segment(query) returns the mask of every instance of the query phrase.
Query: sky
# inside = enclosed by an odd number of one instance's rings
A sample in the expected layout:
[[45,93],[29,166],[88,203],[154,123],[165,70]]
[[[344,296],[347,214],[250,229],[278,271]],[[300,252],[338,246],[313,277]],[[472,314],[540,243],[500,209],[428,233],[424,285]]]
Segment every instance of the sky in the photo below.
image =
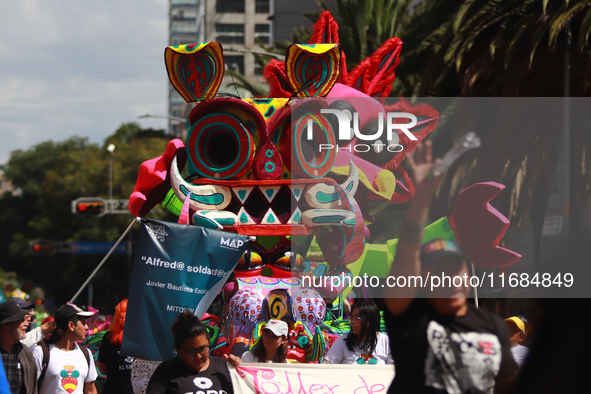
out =
[[166,119],[137,119],[144,114],[167,115],[167,76],[163,58],[164,50],[168,42],[168,0],[102,0],[97,2],[70,0],[0,0],[0,164],[6,163],[14,149],[26,150],[46,140],[63,141],[74,135],[83,137],[100,144],[123,123],[137,121],[142,127],[166,128]]

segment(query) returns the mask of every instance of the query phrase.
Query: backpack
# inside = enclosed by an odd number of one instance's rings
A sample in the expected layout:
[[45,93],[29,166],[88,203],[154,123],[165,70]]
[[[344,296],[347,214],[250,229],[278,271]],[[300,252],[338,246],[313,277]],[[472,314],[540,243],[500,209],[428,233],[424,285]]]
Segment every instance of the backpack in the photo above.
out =
[[[44,378],[46,373],[50,355],[49,348],[48,344],[44,341],[41,341],[36,344],[41,347],[43,353],[42,364],[42,370],[40,376],[38,380],[39,387]],[[85,357],[88,364],[89,372],[90,370],[90,356],[88,351],[85,346],[79,345],[79,349],[81,350]]]

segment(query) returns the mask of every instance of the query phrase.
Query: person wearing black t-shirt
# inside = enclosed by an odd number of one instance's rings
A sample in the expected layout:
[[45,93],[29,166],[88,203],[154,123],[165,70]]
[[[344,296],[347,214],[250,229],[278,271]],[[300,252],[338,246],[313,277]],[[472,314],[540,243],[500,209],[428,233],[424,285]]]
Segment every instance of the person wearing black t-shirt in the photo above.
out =
[[[183,394],[194,393],[223,394],[233,394],[233,388],[228,368],[225,359],[209,356],[209,341],[207,329],[192,312],[183,312],[177,318],[172,327],[178,356],[159,365],[152,375],[147,388],[146,394]],[[226,359],[234,365],[240,364],[240,359],[235,356],[230,356]]]
[[97,366],[103,375],[107,375],[107,380],[101,392],[103,394],[133,394],[133,388],[131,382],[131,370],[133,358],[120,354],[128,300],[126,298],[117,305],[112,324],[109,331],[103,336],[99,352]]
[[[388,393],[500,393],[509,386],[518,368],[511,354],[508,328],[500,318],[467,302],[470,290],[463,279],[461,285],[437,288],[424,299],[416,299],[416,286],[386,288],[385,301],[387,309],[385,316],[396,374]],[[423,231],[428,217],[431,201],[442,179],[442,175],[434,177],[429,175],[433,167],[431,142],[427,141],[424,145],[418,144],[414,157],[407,156],[414,176],[415,196],[405,214],[400,231],[395,258],[389,274],[396,277],[441,276],[442,272],[451,277],[468,275],[467,263],[458,245],[448,240],[437,239],[422,245]]]

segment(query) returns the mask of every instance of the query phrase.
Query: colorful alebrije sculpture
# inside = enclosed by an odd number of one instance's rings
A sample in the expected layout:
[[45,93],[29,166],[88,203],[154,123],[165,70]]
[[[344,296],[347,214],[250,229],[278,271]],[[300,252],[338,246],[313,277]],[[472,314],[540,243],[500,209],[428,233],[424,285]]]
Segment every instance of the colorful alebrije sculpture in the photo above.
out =
[[[282,235],[315,234],[319,245],[332,270],[344,267],[361,256],[368,233],[365,223],[371,221],[370,214],[361,207],[367,204],[355,196],[358,191],[366,198],[402,202],[408,201],[414,194],[413,183],[399,164],[437,125],[438,112],[426,105],[414,107],[404,101],[387,107],[369,97],[385,97],[390,93],[402,43],[397,37],[389,39],[370,57],[348,72],[344,55],[340,49],[337,23],[328,12],[323,12],[314,27],[313,37],[307,45],[291,45],[287,50],[285,62],[272,60],[263,72],[270,85],[269,98],[252,98],[216,97],[224,72],[222,44],[215,42],[168,47],[165,51],[165,61],[171,83],[185,100],[197,103],[188,118],[190,127],[183,154],[180,141],[171,142],[165,155],[144,163],[130,202],[130,210],[135,215],[142,216],[158,203],[163,201],[170,185],[179,200],[188,204],[192,213],[190,223],[251,235]],[[399,152],[355,152],[328,150],[308,158],[302,145],[304,128],[292,123],[292,114],[300,109],[294,97],[323,98],[317,105],[335,109],[343,104],[342,97],[367,98],[368,105],[384,112],[394,110],[414,113],[419,121],[411,130],[416,141],[401,133],[397,142],[404,148]],[[318,115],[319,129],[314,138],[341,147],[356,143],[355,136],[349,141],[336,141],[332,125]],[[371,127],[378,112],[360,110],[359,128]],[[190,182],[180,175],[186,158]],[[329,223],[338,230],[319,230]],[[336,179],[348,178],[340,185]]]
[[[386,97],[390,94],[403,41],[396,37],[387,40],[376,52],[349,71],[339,44],[338,24],[326,10],[313,28],[313,35],[308,45],[289,45],[284,61],[271,60],[263,71],[271,90],[268,97],[243,99],[217,95],[224,73],[223,49],[218,42],[183,45],[165,48],[165,62],[171,83],[186,101],[196,103],[188,118],[189,129],[186,141],[174,140],[169,143],[166,153],[143,164],[129,205],[132,214],[143,217],[157,204],[165,201],[165,205],[180,215],[182,222],[255,236],[282,236],[280,242],[266,248],[253,241],[251,250],[235,270],[236,278],[288,278],[296,272],[309,271],[308,249],[313,235],[321,255],[320,271],[326,275],[348,272],[354,266],[354,274],[369,272],[386,275],[395,250],[395,240],[378,246],[366,244],[370,234],[365,224],[373,220],[369,213],[369,199],[401,203],[409,200],[415,195],[412,181],[400,164],[437,125],[439,112],[425,104],[414,106],[402,99],[390,106],[375,98]],[[457,239],[475,265],[483,258],[483,250],[495,250],[496,262],[488,260],[483,266],[511,265],[520,255],[497,247],[508,222],[502,215],[494,213],[489,205],[475,204],[456,207],[456,214],[433,224],[427,234]],[[387,143],[400,144],[401,150],[377,149],[361,152],[346,148],[358,143],[354,133],[346,140],[334,138],[337,125],[320,115],[322,109],[347,109],[358,116],[358,127],[364,135],[370,135],[379,121],[376,114],[394,111],[413,114],[417,121],[408,131],[414,138],[404,133],[395,134]],[[279,290],[264,294],[248,289],[248,284],[241,283],[228,308],[234,336],[249,338],[251,331],[267,316],[259,313],[263,300],[280,303],[287,310],[293,310],[292,296]],[[303,143],[306,122],[293,119],[314,119],[315,142],[340,147],[308,154]],[[469,247],[477,230],[468,224],[472,213],[483,219],[476,225],[480,230],[492,224],[496,232],[488,232],[483,245]],[[481,202],[494,196],[502,186],[489,184],[482,196],[477,189],[468,193]],[[312,324],[300,314],[294,313],[295,320],[304,320],[303,329],[311,340],[318,322]],[[293,235],[309,235],[307,245],[296,245]],[[370,145],[384,142],[377,139],[362,142]],[[180,175],[187,162],[189,176]],[[307,361],[319,357],[307,355]]]

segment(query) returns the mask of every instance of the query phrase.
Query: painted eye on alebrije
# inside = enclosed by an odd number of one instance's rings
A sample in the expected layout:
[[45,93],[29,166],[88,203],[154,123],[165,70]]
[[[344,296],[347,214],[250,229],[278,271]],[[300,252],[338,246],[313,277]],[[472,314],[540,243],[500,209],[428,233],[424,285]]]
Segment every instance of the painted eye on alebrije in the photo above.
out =
[[187,141],[186,149],[192,165],[198,174],[211,179],[225,179],[241,177],[251,168],[256,150],[255,142],[249,130],[256,127],[255,125],[243,124],[244,120],[231,113],[213,112],[200,117],[191,127]]
[[[329,172],[333,165],[336,157],[336,149],[320,149],[321,146],[335,146],[336,142],[334,133],[332,128],[324,116],[314,109],[303,109],[301,110],[292,112],[292,118],[293,122],[290,130],[283,134],[280,143],[281,154],[293,176],[308,178],[319,178],[324,176]],[[311,124],[313,132],[307,132]]]

